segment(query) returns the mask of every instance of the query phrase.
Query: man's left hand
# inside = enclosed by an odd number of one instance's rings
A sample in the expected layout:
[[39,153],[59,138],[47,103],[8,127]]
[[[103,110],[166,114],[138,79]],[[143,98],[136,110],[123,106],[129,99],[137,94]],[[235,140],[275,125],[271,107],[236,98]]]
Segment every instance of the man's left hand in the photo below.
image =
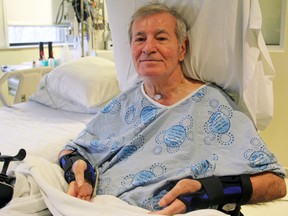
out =
[[201,189],[202,186],[200,182],[196,180],[190,179],[182,179],[176,184],[174,188],[170,191],[159,201],[159,205],[162,207],[166,207],[165,208],[159,211],[153,212],[148,213],[150,214],[154,214],[171,215],[185,213],[186,211],[186,207],[184,203],[178,199],[176,198],[182,194],[186,194],[193,193]]

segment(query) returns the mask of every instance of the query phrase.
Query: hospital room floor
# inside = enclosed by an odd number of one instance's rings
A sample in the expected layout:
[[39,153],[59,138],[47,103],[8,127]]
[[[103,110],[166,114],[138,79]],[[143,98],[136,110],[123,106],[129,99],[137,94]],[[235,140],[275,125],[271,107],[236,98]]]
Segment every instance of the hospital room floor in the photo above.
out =
[[[242,209],[242,213],[246,216],[287,216],[288,214],[288,196],[287,194],[284,198],[278,201],[274,202],[257,205],[251,205],[243,206]],[[288,180],[286,177],[286,183],[288,189]]]

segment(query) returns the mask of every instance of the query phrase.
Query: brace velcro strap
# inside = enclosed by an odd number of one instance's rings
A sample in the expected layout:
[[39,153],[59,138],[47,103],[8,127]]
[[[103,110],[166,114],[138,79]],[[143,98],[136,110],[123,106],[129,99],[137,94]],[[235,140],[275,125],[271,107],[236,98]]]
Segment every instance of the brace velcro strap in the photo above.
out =
[[242,186],[242,194],[241,198],[239,202],[240,205],[247,204],[251,198],[253,191],[252,184],[250,178],[250,176],[248,175],[240,175]]
[[250,199],[252,195],[252,186],[249,175],[242,175],[238,176],[233,176],[217,177],[213,176],[200,179],[196,179],[202,184],[202,188],[198,191],[190,194],[183,194],[178,197],[186,206],[188,211],[207,208],[215,206],[222,204],[233,203],[240,205],[247,203]]
[[88,160],[83,157],[75,152],[72,152],[72,153],[64,155],[59,159],[59,163],[61,167],[64,171],[64,177],[68,184],[75,180],[75,176],[73,170],[72,172],[72,167],[75,161],[76,162],[78,160],[82,160],[86,162],[87,166],[87,168],[84,172],[84,179],[91,183],[92,187],[94,188],[96,180],[96,175],[95,170]]

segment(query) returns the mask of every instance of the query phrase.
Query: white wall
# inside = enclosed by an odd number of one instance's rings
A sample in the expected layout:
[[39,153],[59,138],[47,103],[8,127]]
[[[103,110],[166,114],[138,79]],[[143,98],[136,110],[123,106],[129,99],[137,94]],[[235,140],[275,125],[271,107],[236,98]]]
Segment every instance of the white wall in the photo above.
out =
[[261,133],[262,137],[269,147],[276,155],[281,163],[288,169],[288,141],[287,136],[288,128],[287,123],[288,125],[288,2],[286,2],[286,8],[284,8],[286,12],[286,16],[284,25],[285,27],[285,33],[283,50],[271,50],[270,53],[276,72],[276,76],[274,82],[274,115],[273,119],[271,123],[266,130]]

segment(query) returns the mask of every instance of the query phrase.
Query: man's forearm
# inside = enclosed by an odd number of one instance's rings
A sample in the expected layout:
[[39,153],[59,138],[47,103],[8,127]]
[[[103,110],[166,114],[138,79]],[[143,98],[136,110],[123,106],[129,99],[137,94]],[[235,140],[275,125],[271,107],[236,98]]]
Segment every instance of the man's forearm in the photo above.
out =
[[286,194],[286,187],[285,180],[282,178],[272,173],[267,172],[265,173],[258,174],[250,177],[253,189],[253,193],[249,203],[252,204],[263,202],[266,202],[281,198],[285,196]]

